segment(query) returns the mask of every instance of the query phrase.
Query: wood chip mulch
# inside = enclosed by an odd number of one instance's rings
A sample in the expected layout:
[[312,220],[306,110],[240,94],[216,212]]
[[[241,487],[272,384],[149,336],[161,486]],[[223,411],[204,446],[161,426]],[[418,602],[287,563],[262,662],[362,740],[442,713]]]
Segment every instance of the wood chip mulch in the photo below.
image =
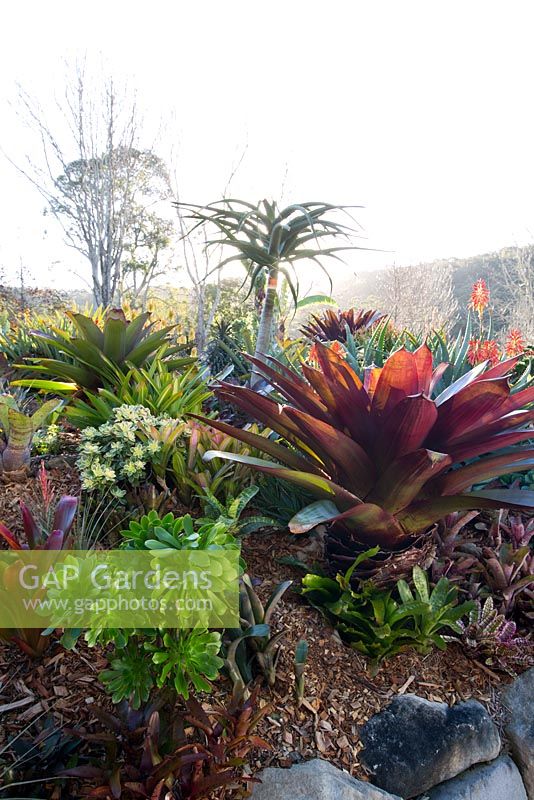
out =
[[[367,659],[343,645],[329,624],[296,593],[289,590],[275,612],[274,628],[286,631],[274,689],[263,687],[261,703],[271,707],[258,732],[271,744],[272,750],[255,752],[249,768],[254,772],[267,765],[288,766],[301,760],[317,757],[325,758],[359,778],[367,778],[359,759],[359,728],[366,720],[389,704],[397,694],[414,693],[426,698],[450,704],[473,697],[486,706],[499,723],[502,715],[497,692],[511,678],[467,658],[458,646],[451,646],[444,652],[434,651],[427,656],[410,653],[401,654],[385,662],[375,676],[370,676]],[[14,734],[51,712],[58,725],[67,727],[88,726],[94,722],[92,705],[111,706],[98,680],[98,674],[107,664],[105,652],[101,648],[88,649],[82,641],[75,652],[66,652],[55,642],[40,661],[31,661],[13,646],[0,642],[0,750]],[[264,602],[278,582],[292,578],[297,585],[302,574],[292,567],[278,563],[281,556],[297,556],[309,562],[313,560],[313,539],[269,532],[250,536],[243,541],[243,553],[249,572],[258,582],[257,591]],[[305,699],[298,709],[293,694],[293,662],[295,646],[299,639],[307,639],[310,651],[306,670]],[[18,500],[34,490],[31,478],[26,485],[0,486],[0,519],[10,525],[18,517]],[[76,491],[74,470],[51,470],[51,477],[58,491]],[[224,701],[230,689],[228,681],[221,679],[214,688],[214,699]]]

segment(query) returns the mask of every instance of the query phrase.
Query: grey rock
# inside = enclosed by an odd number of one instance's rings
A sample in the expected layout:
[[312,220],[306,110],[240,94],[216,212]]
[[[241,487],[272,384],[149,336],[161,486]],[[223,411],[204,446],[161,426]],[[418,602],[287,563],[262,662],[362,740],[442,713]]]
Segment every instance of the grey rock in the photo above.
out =
[[396,792],[404,798],[411,798],[424,792],[437,784],[454,777],[474,764],[495,759],[499,754],[501,745],[498,730],[483,706],[472,699],[450,707],[443,703],[432,702],[414,695],[403,695],[394,699],[390,706],[370,719],[361,729],[360,737],[364,747],[360,758],[373,774],[373,783],[387,791]]
[[430,790],[427,795],[430,800],[527,800],[527,795],[518,769],[509,756],[502,756],[488,764],[480,765],[472,768],[452,779]]
[[320,759],[314,759],[294,766],[289,769],[268,768],[256,775],[263,783],[254,785],[250,800],[401,800],[397,796],[385,792],[371,784],[356,780],[346,773],[338,769],[328,762]]
[[509,719],[505,729],[510,742],[513,757],[521,772],[529,800],[534,800],[534,667],[520,676],[502,692],[501,697],[503,704],[509,711]]

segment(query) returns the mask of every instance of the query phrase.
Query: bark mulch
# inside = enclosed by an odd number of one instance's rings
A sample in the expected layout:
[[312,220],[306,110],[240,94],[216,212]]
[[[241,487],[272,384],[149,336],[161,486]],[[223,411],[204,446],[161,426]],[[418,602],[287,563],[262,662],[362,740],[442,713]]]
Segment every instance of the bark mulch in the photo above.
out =
[[[498,722],[502,714],[497,697],[498,689],[511,678],[467,658],[458,646],[450,646],[445,652],[435,651],[426,656],[410,653],[401,654],[385,662],[374,677],[369,673],[367,660],[341,643],[337,634],[314,609],[290,589],[275,612],[274,627],[286,633],[277,673],[277,681],[273,690],[264,686],[260,702],[271,707],[258,732],[270,743],[272,750],[255,752],[249,768],[254,772],[266,765],[288,766],[304,759],[323,757],[359,778],[367,777],[359,760],[359,728],[371,716],[388,705],[396,694],[415,693],[426,698],[450,704],[468,698],[476,698],[486,705]],[[64,651],[57,642],[53,641],[41,660],[32,661],[12,645],[0,642],[0,750],[11,737],[51,713],[60,727],[90,726],[96,721],[92,712],[94,704],[110,707],[110,702],[98,680],[98,673],[107,666],[106,652],[99,648],[89,649],[82,640],[74,653]],[[304,557],[307,561],[313,560],[313,540],[273,532],[248,536],[243,543],[243,553],[249,572],[258,581],[257,592],[265,600],[279,581],[291,578],[298,584],[301,574],[292,567],[278,563],[282,556]],[[35,478],[21,484],[0,486],[0,520],[10,527],[17,527],[19,518],[18,501],[30,497],[35,490]],[[305,699],[298,709],[294,698],[293,660],[296,642],[306,638],[310,651],[306,670]],[[57,492],[75,493],[78,487],[75,470],[55,468],[51,464],[50,475]],[[206,704],[227,698],[230,688],[228,681],[221,679],[214,688],[213,698],[206,698]]]

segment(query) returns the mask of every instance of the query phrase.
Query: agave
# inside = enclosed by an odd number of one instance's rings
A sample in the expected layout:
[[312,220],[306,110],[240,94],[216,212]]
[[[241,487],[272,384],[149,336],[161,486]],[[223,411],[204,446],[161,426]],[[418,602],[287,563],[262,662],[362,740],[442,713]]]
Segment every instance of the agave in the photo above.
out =
[[332,341],[338,341],[343,343],[347,342],[347,329],[352,336],[367,330],[384,318],[385,314],[375,310],[369,310],[352,308],[346,311],[327,309],[320,315],[312,314],[307,324],[301,328],[301,333],[311,340]]
[[[36,358],[33,364],[19,364],[14,366],[22,369],[44,374],[60,380],[41,380],[25,379],[15,382],[14,385],[29,386],[47,391],[72,392],[79,388],[92,391],[107,384],[113,386],[117,383],[117,369],[125,373],[131,366],[139,368],[166,343],[172,326],[153,331],[153,323],[146,325],[149,317],[148,313],[141,314],[131,321],[127,320],[123,309],[108,309],[102,329],[89,317],[79,313],[67,312],[78,333],[77,337],[71,336],[69,331],[52,327],[53,333],[35,330],[31,334],[38,340],[46,343],[58,354],[59,358]],[[166,352],[168,356],[178,348],[169,348]]]
[[237,461],[309,490],[317,499],[294,516],[288,525],[293,533],[304,533],[320,523],[334,523],[329,551],[341,557],[341,563],[350,564],[361,543],[395,551],[406,546],[443,516],[461,510],[492,508],[534,508],[534,492],[500,489],[469,491],[474,485],[505,473],[530,469],[534,461],[534,449],[512,447],[532,436],[532,430],[525,426],[534,419],[534,410],[523,410],[534,401],[533,386],[511,395],[507,376],[517,362],[516,357],[488,369],[488,363],[478,365],[434,398],[433,389],[447,365],[433,369],[431,351],[426,344],[411,353],[402,348],[389,357],[382,368],[368,368],[363,382],[343,358],[321,343],[316,344],[320,370],[303,364],[303,377],[270,358],[266,364],[251,358],[287,405],[247,388],[222,383],[216,393],[275,431],[283,441],[268,439],[212,419],[208,424],[245,442],[282,463],[215,451],[208,452],[204,458],[218,457]]

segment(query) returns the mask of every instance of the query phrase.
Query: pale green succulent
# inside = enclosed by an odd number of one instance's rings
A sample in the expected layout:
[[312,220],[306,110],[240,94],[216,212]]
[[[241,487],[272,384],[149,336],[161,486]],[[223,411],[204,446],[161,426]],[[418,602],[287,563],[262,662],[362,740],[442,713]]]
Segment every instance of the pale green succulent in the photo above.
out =
[[27,414],[20,410],[16,400],[10,395],[0,395],[0,426],[2,430],[2,441],[0,441],[0,471],[12,477],[19,475],[24,475],[27,471],[30,460],[32,439],[37,430],[43,427],[52,413],[62,405],[61,399],[53,399],[46,402],[31,415]]

